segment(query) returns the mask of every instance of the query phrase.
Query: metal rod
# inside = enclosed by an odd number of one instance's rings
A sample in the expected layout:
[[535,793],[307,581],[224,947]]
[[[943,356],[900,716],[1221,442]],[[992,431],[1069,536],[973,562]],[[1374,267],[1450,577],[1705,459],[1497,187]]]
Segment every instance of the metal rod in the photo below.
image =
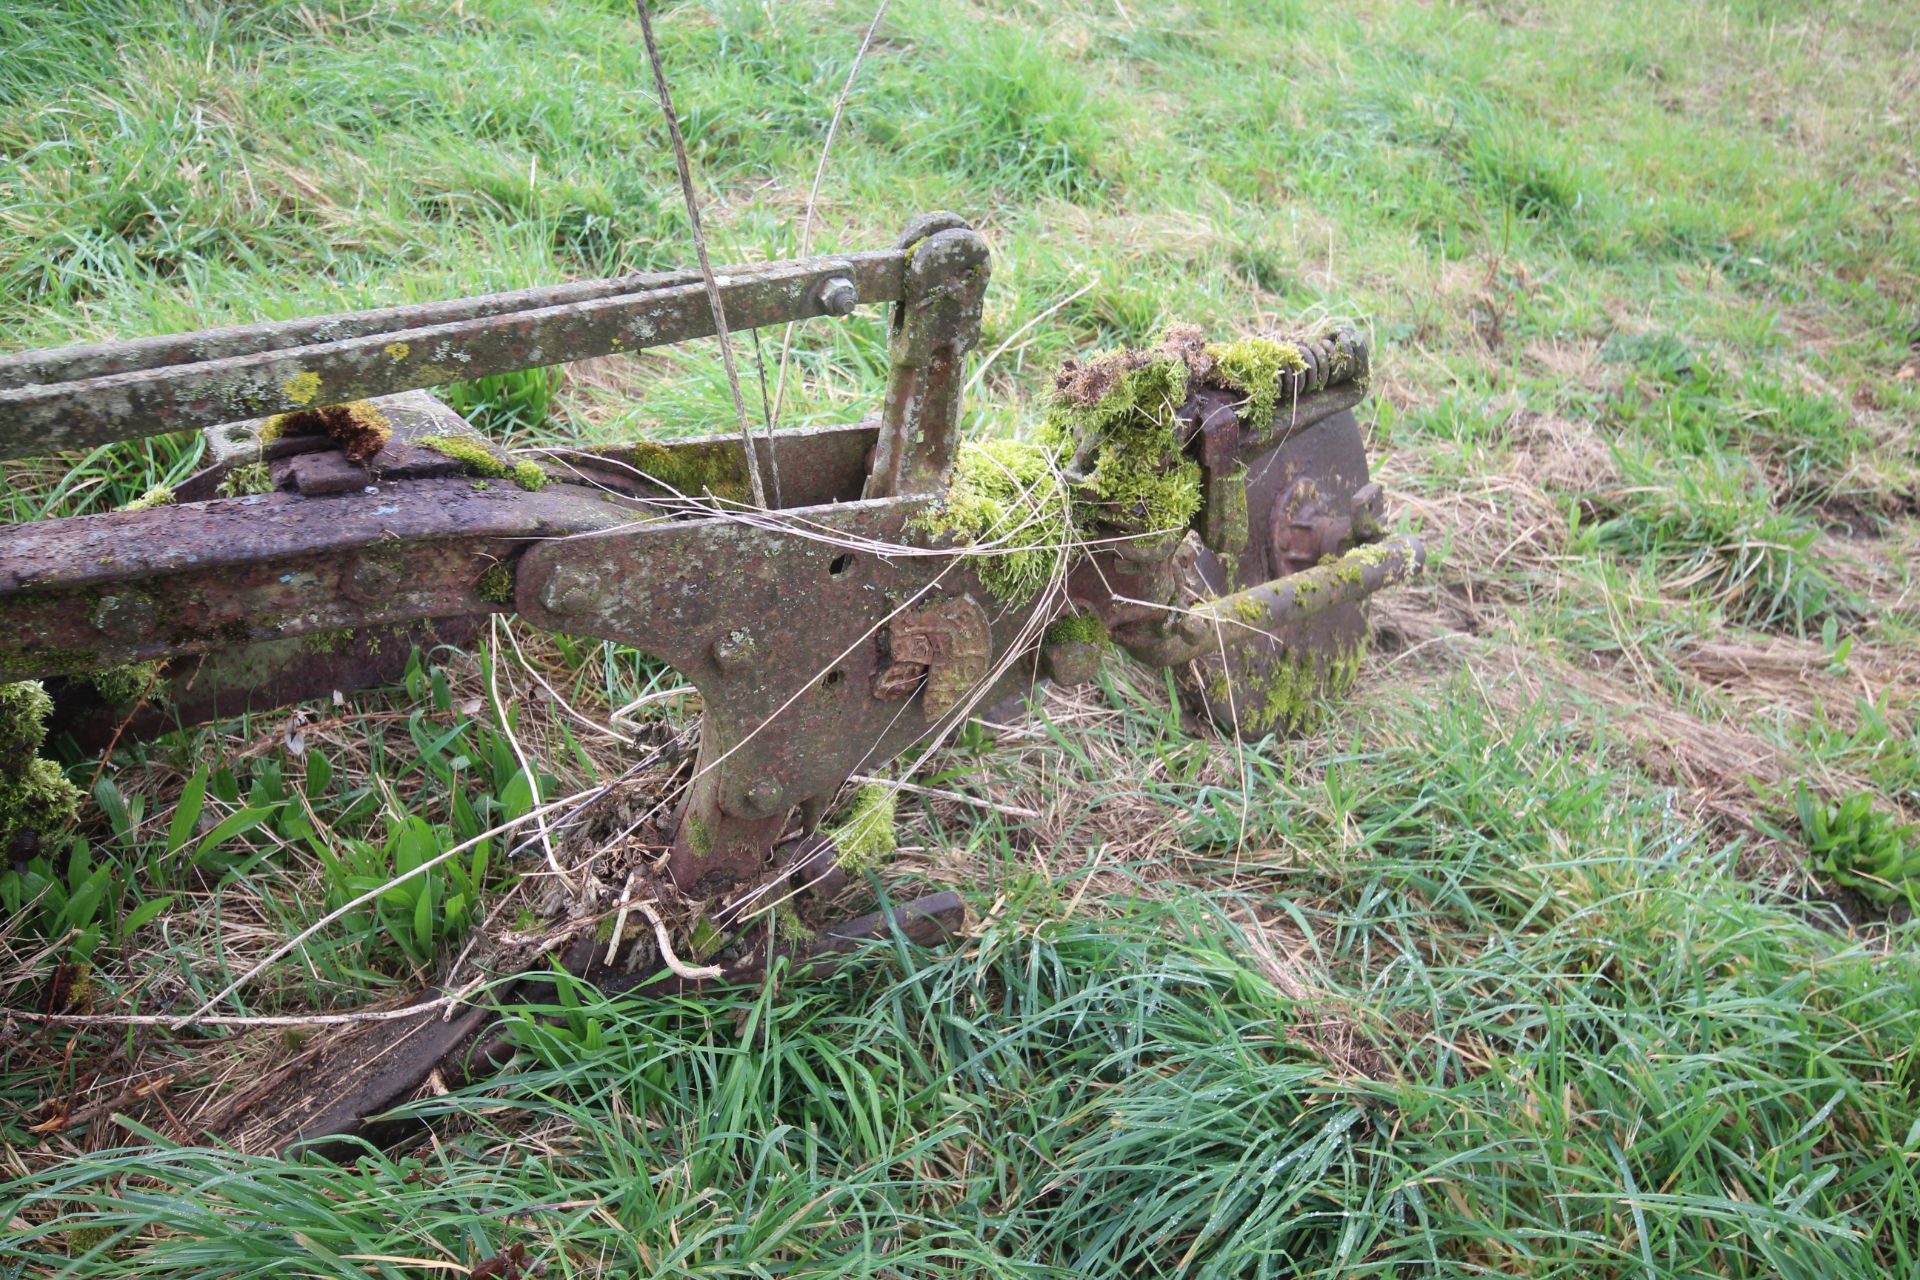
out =
[[671,98],[667,77],[656,41],[646,0],[636,0],[636,6],[662,112],[666,121],[700,269],[711,308],[714,332],[718,339],[748,466],[748,477],[755,506],[764,510],[768,505],[736,367],[722,296],[710,263],[691,174],[690,162]]
[[[674,343],[715,333],[710,301],[702,284],[695,282],[627,294],[590,298],[338,339],[0,391],[0,458],[27,457],[476,378],[481,376]],[[822,291],[829,281],[848,280],[858,301],[889,301],[900,297],[904,254],[896,251],[810,259],[715,281],[735,312],[736,329],[840,313],[822,303]]]
[[1333,608],[1357,602],[1415,575],[1424,564],[1425,548],[1418,538],[1407,535],[1395,535],[1350,549],[1338,559],[1177,612],[1165,605],[1164,621],[1139,624],[1114,631],[1114,639],[1135,658],[1151,665],[1173,666],[1217,653],[1221,638],[1252,631],[1265,633],[1306,622]]
[[[269,321],[108,342],[83,344],[0,354],[0,390],[87,378],[301,346],[492,315],[534,310],[566,303],[664,290],[702,280],[697,270],[683,269],[603,278],[513,290],[431,303],[402,305],[281,321]],[[735,281],[806,265],[804,257],[763,263],[723,265],[717,269],[718,278]]]

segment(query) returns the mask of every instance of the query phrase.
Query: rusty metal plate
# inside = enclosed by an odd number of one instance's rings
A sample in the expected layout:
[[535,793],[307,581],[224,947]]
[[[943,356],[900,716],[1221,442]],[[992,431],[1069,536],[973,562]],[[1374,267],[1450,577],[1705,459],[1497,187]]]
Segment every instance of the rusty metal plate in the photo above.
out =
[[[957,706],[957,684],[932,707],[921,697],[904,703],[875,697],[876,680],[891,664],[892,624],[919,606],[969,599],[984,617],[993,655],[1006,655],[1033,609],[1000,607],[967,568],[964,556],[913,554],[927,539],[909,528],[932,504],[926,497],[872,500],[788,512],[778,527],[725,518],[636,527],[536,546],[519,563],[516,607],[537,626],[634,643],[674,666],[700,689],[706,711],[702,744],[727,757],[720,808],[740,818],[762,820],[832,793],[862,761],[886,761],[926,735]],[[997,697],[1033,681],[1031,654],[981,692]],[[903,546],[900,554],[835,545],[846,541]]]

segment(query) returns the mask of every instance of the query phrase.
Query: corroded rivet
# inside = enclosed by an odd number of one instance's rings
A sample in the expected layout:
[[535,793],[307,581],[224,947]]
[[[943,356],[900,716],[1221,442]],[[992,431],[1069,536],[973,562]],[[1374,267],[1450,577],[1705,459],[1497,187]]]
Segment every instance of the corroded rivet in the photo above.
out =
[[835,316],[845,316],[851,314],[858,306],[858,292],[852,280],[843,276],[836,276],[826,280],[820,288],[818,296],[819,304],[826,313]]
[[390,596],[398,585],[399,575],[395,567],[377,560],[361,560],[348,574],[343,584],[344,593],[358,602],[373,602]]
[[745,628],[736,628],[714,641],[710,649],[712,659],[723,674],[733,674],[753,655],[756,645],[751,632]]
[[540,600],[543,607],[554,613],[585,613],[596,609],[603,599],[597,576],[577,565],[563,564],[554,568],[541,588]]
[[101,633],[114,640],[128,642],[142,638],[153,631],[157,616],[153,601],[142,595],[109,595],[101,598],[95,605],[91,613],[91,622]]
[[743,817],[751,819],[771,817],[785,807],[785,791],[778,781],[772,778],[761,778],[752,783],[742,798]]
[[1046,643],[1041,650],[1041,672],[1049,680],[1064,687],[1091,683],[1097,676],[1101,660],[1101,646],[1081,639]]

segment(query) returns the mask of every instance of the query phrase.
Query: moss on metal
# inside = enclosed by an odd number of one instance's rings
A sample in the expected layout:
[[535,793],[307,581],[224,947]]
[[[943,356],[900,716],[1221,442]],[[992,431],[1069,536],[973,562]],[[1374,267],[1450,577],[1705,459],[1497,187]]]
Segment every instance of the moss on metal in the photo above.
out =
[[[1243,673],[1242,688],[1236,693],[1223,670],[1215,669],[1206,689],[1209,699],[1223,709],[1231,704],[1242,733],[1292,735],[1313,732],[1323,721],[1327,702],[1343,697],[1355,683],[1364,657],[1364,645],[1352,642],[1324,652],[1299,653],[1291,651],[1281,654],[1263,671]],[[1242,696],[1250,687],[1254,696]]]
[[896,850],[898,842],[895,829],[896,793],[894,788],[883,783],[870,783],[859,787],[845,811],[845,818],[828,832],[835,843],[835,863],[850,874],[859,874],[876,867]]
[[229,497],[256,495],[272,492],[274,487],[269,466],[264,462],[255,462],[234,467],[222,480],[216,491],[218,496]]
[[1058,450],[1041,443],[1000,438],[963,444],[959,451],[950,485],[942,504],[919,522],[930,534],[953,537],[979,550],[971,566],[989,591],[1004,602],[1018,606],[1032,599],[1062,568],[1069,550],[1077,543],[1073,503],[1067,489]]
[[56,763],[38,755],[46,735],[46,721],[52,710],[52,701],[38,680],[0,685],[0,848],[12,848],[24,832],[44,836],[60,829],[77,815],[81,794]]
[[1204,349],[1212,361],[1210,380],[1216,385],[1241,393],[1246,397],[1238,413],[1244,426],[1264,432],[1270,424],[1281,393],[1283,376],[1304,373],[1308,367],[1305,355],[1297,344],[1268,338],[1252,337],[1229,342],[1210,344]]
[[83,678],[110,707],[125,707],[160,695],[166,686],[159,673],[165,664],[163,659],[143,662],[128,662],[88,672]]
[[496,562],[485,570],[476,583],[476,592],[481,599],[491,603],[510,606],[514,603],[515,583],[512,569],[504,562]]
[[1047,627],[1044,633],[1044,642],[1050,644],[1084,643],[1102,646],[1108,644],[1110,639],[1107,626],[1097,615],[1090,613],[1070,613],[1058,618]]
[[164,485],[156,485],[151,487],[140,497],[122,505],[117,509],[123,512],[135,512],[147,510],[160,506],[173,504],[176,499],[172,489]]
[[744,453],[739,447],[719,442],[705,442],[670,445],[647,441],[628,446],[622,460],[658,484],[682,495],[693,497],[710,496],[728,501],[745,502],[750,495],[750,486],[745,467]]
[[482,441],[460,436],[429,435],[416,438],[413,443],[432,450],[461,463],[469,472],[491,479],[510,478],[523,489],[536,492],[548,483],[549,477],[540,465],[529,460],[509,463],[499,458]]
[[333,656],[345,650],[353,641],[356,632],[351,628],[336,628],[311,633],[302,638],[303,647],[310,652],[322,656]]
[[1105,526],[1128,532],[1179,532],[1188,525],[1201,508],[1200,466],[1182,453],[1178,436],[1178,411],[1188,398],[1189,368],[1177,353],[1164,346],[1140,363],[1138,353],[1122,352],[1103,357],[1087,368],[1112,374],[1060,381],[1039,438],[1074,459],[1085,478],[1076,488],[1081,524]]

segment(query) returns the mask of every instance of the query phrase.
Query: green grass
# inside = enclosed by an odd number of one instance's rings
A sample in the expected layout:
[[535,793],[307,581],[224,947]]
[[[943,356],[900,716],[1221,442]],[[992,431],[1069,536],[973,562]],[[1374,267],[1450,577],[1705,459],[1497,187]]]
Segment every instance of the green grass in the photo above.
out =
[[[886,245],[913,211],[950,207],[977,221],[995,249],[982,353],[1086,286],[994,359],[967,404],[970,435],[1029,432],[1057,361],[1191,320],[1222,336],[1351,316],[1374,335],[1376,384],[1363,415],[1396,518],[1436,547],[1427,583],[1398,593],[1353,710],[1309,742],[1231,745],[1181,726],[1164,681],[1112,661],[1095,692],[1049,701],[1026,738],[968,731],[919,780],[1041,811],[1037,821],[903,795],[887,893],[958,885],[983,921],[968,945],[937,955],[886,945],[856,971],[686,1002],[575,992],[544,1021],[523,1016],[515,1071],[415,1108],[438,1118],[432,1142],[347,1163],[245,1156],[200,1143],[197,1108],[293,1045],[274,1036],[28,1028],[0,1037],[0,1266],[28,1275],[456,1274],[518,1242],[554,1276],[1859,1277],[1920,1271],[1915,1109],[1920,979],[1907,903],[1860,889],[1860,871],[1903,864],[1920,806],[1920,627],[1911,568],[1920,539],[1920,207],[1911,199],[1919,17],[1892,0],[1821,5],[1249,0],[963,4],[894,0],[861,74],[829,168],[815,249]],[[10,349],[414,301],[687,263],[693,255],[631,8],[615,0],[0,4],[0,346]],[[526,805],[533,789],[503,730],[511,723],[546,795],[611,779],[686,727],[677,702],[648,704],[642,744],[618,748],[588,723],[679,682],[628,648],[514,632],[566,715],[505,646],[428,654],[388,693],[121,744],[105,768],[65,746],[69,774],[93,796],[70,846],[6,882],[62,888],[0,922],[0,1000],[27,1009],[74,962],[98,1012],[191,1008],[370,879]],[[718,262],[797,253],[801,203],[872,4],[687,0],[658,15]],[[336,925],[238,997],[248,1012],[351,1008],[427,980],[541,855],[508,846]],[[466,392],[491,429],[523,442],[713,431],[733,417],[717,351],[705,345]],[[196,468],[198,439],[167,438],[0,470],[0,511],[10,521],[107,511]],[[865,414],[887,376],[881,316],[798,330],[783,425]],[[111,1099],[134,1064],[175,1075],[169,1090],[51,1135],[28,1130],[63,1107]],[[779,339],[740,351],[750,407]]]

